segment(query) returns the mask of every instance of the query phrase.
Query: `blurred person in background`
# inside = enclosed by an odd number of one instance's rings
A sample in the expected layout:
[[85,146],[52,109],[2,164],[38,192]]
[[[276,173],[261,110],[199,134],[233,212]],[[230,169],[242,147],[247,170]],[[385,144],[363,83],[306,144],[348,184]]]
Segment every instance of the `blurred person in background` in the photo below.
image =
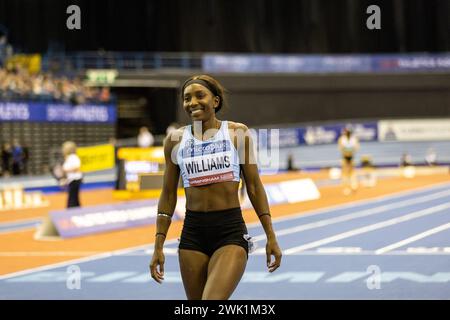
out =
[[355,135],[353,135],[351,129],[347,127],[343,129],[343,130],[338,140],[338,147],[342,158],[341,162],[342,168],[342,182],[344,186],[344,194],[347,195],[351,194],[352,192],[356,192],[358,185],[357,179],[354,168],[354,158],[356,153],[359,149],[359,141]]
[[29,165],[29,160],[30,156],[29,151],[30,150],[29,145],[28,143],[24,143],[22,146],[23,152],[23,158],[22,162],[23,162],[22,170],[23,174],[28,174],[29,172],[28,163]]
[[290,153],[288,156],[287,161],[287,171],[296,171],[299,170],[295,167],[293,154]]
[[22,174],[23,170],[24,152],[22,147],[17,139],[13,139],[12,156],[12,171],[13,175],[18,175]]
[[[239,199],[240,173],[244,176],[249,198],[257,214],[266,234],[266,265],[269,272],[275,271],[281,264],[281,252],[273,229],[267,196],[259,176],[251,135],[247,126],[237,122],[217,120],[216,114],[224,105],[224,88],[218,81],[208,75],[190,77],[182,87],[183,108],[192,120],[192,124],[181,128],[171,133],[164,141],[164,148],[166,164],[162,192],[158,204],[157,227],[154,251],[150,265],[151,277],[160,284],[164,278],[164,260],[163,245],[176,207],[178,182],[181,174],[186,197],[186,212],[179,247],[179,261],[182,280],[188,300],[224,300],[229,298],[237,286],[246,268],[249,253],[254,246],[243,219]],[[273,255],[275,260],[271,261]]]
[[64,158],[64,162],[62,168],[64,172],[65,176],[63,183],[68,186],[68,195],[67,208],[76,207],[80,207],[79,193],[82,180],[83,176],[81,170],[81,162],[80,158],[76,155],[76,144],[71,141],[66,141],[62,146],[62,151]]
[[362,173],[361,178],[361,184],[366,187],[373,187],[377,184],[377,179],[374,165],[372,159],[373,158],[369,155],[362,155],[361,158],[361,169]]
[[109,102],[111,100],[111,96],[110,89],[107,87],[102,87],[100,90],[99,94],[99,98],[100,102]]
[[144,126],[140,128],[139,134],[137,139],[138,141],[138,146],[142,148],[147,148],[153,146],[154,142],[154,138],[150,131],[149,131],[147,127]]
[[8,31],[6,27],[0,24],[0,68],[4,66],[6,62],[6,61],[12,54],[12,47],[8,42]]
[[429,166],[433,166],[437,165],[437,155],[436,151],[432,148],[429,148],[425,157],[426,164]]
[[404,152],[401,157],[400,160],[400,165],[401,167],[405,167],[412,166],[412,159],[411,155],[407,152]]
[[5,143],[2,145],[1,154],[1,164],[2,176],[7,177],[11,175],[12,154],[12,152],[11,143]]

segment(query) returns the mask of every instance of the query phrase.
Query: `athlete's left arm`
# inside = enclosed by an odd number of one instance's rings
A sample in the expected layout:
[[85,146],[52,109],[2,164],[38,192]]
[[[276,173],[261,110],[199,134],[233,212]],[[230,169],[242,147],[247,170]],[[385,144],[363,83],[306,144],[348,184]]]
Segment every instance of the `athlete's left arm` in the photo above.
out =
[[[234,136],[240,160],[240,165],[243,174],[248,196],[257,214],[266,234],[267,240],[266,248],[267,264],[269,272],[273,272],[280,266],[282,254],[278,244],[275,233],[273,229],[267,196],[259,175],[256,159],[256,155],[254,154],[253,141],[248,127],[242,124],[236,124],[236,128]],[[271,262],[271,258],[272,254],[275,258],[275,261]]]

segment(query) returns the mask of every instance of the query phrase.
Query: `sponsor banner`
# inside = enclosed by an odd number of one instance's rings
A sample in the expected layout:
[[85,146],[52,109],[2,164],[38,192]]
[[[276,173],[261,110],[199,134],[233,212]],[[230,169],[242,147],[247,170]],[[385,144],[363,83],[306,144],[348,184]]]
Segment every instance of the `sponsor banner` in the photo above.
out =
[[114,150],[114,146],[109,144],[102,145],[87,147],[81,147],[77,148],[77,154],[81,161],[81,172],[88,172],[104,170],[114,168],[115,164]]
[[368,122],[364,123],[340,124],[311,126],[296,128],[283,128],[279,129],[279,134],[278,141],[270,141],[270,147],[296,147],[302,145],[332,144],[336,143],[341,133],[345,127],[350,127],[356,136],[361,141],[376,141],[378,137],[378,127],[377,122]]
[[302,130],[299,128],[283,128],[279,129],[279,134],[278,141],[271,141],[271,145],[272,147],[276,147],[277,146],[281,148],[288,147],[294,147],[298,146],[303,143],[302,142]]
[[17,121],[40,122],[65,122],[98,123],[115,123],[116,119],[116,109],[114,105],[80,105],[44,103],[12,102],[0,102],[0,121]]
[[323,144],[332,144],[337,143],[339,137],[345,127],[350,127],[353,131],[356,137],[361,141],[376,141],[377,137],[377,122],[371,123],[364,123],[342,124],[327,125],[315,126],[308,126],[304,128],[298,128],[298,139],[300,144],[312,145]]
[[231,150],[231,146],[230,141],[226,140],[208,142],[204,142],[200,144],[195,144],[193,139],[191,139],[186,142],[186,146],[182,149],[182,155],[183,159],[188,158],[211,154],[220,153]]
[[[66,210],[49,212],[49,215],[61,238],[68,238],[116,230],[120,230],[143,225],[155,224],[156,220],[158,200],[153,200],[137,201],[111,205],[106,205],[82,208],[74,208]],[[184,212],[180,212],[178,205],[173,219],[179,219],[180,216],[184,216]]]
[[104,123],[115,122],[115,109],[110,106],[110,107],[98,105],[78,105],[74,106],[65,104],[61,105],[55,104],[47,104],[46,107],[46,121],[55,122],[85,122]]
[[202,57],[203,71],[213,72],[258,73],[256,72],[273,73],[309,73],[332,72],[369,72],[371,65],[369,57],[353,55],[346,56],[318,55],[249,55],[207,54]]
[[372,67],[370,68],[375,72],[401,72],[444,71],[450,70],[450,54],[446,53],[441,54],[425,54],[393,55],[376,55],[371,58]]
[[203,56],[202,65],[204,71],[209,72],[264,73],[346,73],[392,72],[437,71],[446,71],[450,70],[450,54],[446,53],[440,53],[436,54],[397,54],[363,55],[359,54],[351,55],[276,55],[240,54],[236,55],[230,54],[207,54]]
[[301,139],[302,137],[301,143],[309,145],[326,144],[331,144],[335,142],[339,138],[341,127],[336,125],[331,126],[311,126],[301,129]]
[[213,183],[231,181],[233,181],[234,177],[234,175],[232,171],[228,172],[211,175],[205,176],[201,176],[194,178],[190,178],[188,183],[192,186],[198,186],[205,185]]
[[287,203],[294,203],[318,199],[320,198],[320,194],[314,182],[310,179],[297,179],[299,180],[285,181],[280,183],[279,187],[281,191],[286,197]]
[[118,159],[132,161],[149,161],[159,163],[164,163],[164,147],[150,147],[148,148],[119,148],[117,154]]
[[157,162],[145,161],[126,161],[124,162],[124,166],[126,177],[126,181],[129,182],[138,182],[139,180],[139,176],[141,175],[153,173],[157,173],[161,170],[159,170],[159,165]]
[[417,120],[403,120],[383,121],[379,121],[378,128],[379,141],[429,141],[450,140],[450,118],[448,119],[439,119]]
[[[287,181],[279,183],[269,184],[264,186],[268,199],[269,205],[273,205],[290,203],[294,203],[318,199],[320,198],[320,193],[312,179],[299,179]],[[253,207],[247,196],[242,204],[242,209],[248,209]]]

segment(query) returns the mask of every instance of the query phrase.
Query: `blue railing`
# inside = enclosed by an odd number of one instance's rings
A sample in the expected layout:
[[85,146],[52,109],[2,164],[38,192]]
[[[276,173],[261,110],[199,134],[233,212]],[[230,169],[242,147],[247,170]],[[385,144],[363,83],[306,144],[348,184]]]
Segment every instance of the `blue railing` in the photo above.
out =
[[42,61],[42,69],[45,71],[51,70],[56,71],[62,71],[66,72],[72,70],[97,69],[115,69],[128,70],[151,69],[159,69],[163,68],[176,69],[202,69],[202,54],[188,53],[163,53],[141,52],[89,52],[59,53],[49,53],[43,56]]
[[391,72],[448,72],[450,68],[450,52],[436,53],[379,54],[256,54],[204,53],[130,52],[99,52],[48,53],[43,56],[42,63],[43,70],[61,71],[65,73],[75,72],[88,69],[108,69],[131,70],[154,69],[201,69],[207,72],[265,73],[368,73]]

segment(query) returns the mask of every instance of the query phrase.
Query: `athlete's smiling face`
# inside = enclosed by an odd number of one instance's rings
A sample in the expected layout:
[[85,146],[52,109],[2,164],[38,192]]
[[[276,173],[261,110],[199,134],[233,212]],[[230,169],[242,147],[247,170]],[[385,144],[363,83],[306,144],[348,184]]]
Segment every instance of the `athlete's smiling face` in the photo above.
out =
[[184,89],[183,98],[183,105],[184,109],[190,116],[193,121],[207,121],[216,114],[214,110],[219,104],[219,97],[215,97],[209,89],[205,87],[200,84],[195,83],[188,86]]

